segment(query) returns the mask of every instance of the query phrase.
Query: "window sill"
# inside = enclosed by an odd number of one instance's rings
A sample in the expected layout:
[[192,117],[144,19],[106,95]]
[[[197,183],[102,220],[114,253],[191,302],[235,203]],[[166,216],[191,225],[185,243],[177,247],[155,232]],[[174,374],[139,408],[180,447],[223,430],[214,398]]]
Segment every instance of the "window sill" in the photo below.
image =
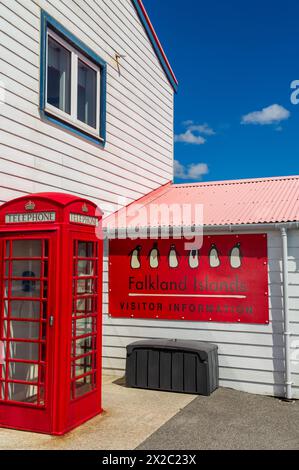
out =
[[89,128],[82,125],[78,121],[74,121],[70,118],[54,111],[47,106],[47,107],[41,110],[41,114],[44,118],[61,127],[81,137],[104,147],[105,143],[105,139],[100,136],[97,132]]

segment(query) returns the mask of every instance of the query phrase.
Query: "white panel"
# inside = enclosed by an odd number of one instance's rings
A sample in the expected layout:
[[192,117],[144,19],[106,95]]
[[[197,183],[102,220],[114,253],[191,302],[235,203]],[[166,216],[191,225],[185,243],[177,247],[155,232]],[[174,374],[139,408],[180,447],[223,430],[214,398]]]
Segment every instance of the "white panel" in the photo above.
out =
[[22,58],[22,57],[26,58],[26,61],[31,64],[35,66],[36,68],[39,67],[39,57],[37,53],[32,53],[29,49],[19,42],[16,41],[14,37],[8,36],[1,31],[0,32],[0,44],[8,50],[18,55]]
[[[30,111],[30,104],[19,98],[8,91],[6,95],[7,104],[5,106],[5,114],[6,118],[16,122],[16,125],[20,123],[35,131],[44,133],[47,137],[50,128],[52,132],[52,137],[55,129],[55,135],[54,142],[60,140],[62,144],[68,143],[69,141],[73,142],[73,146],[83,147],[87,147],[88,151],[97,148],[94,146],[90,147],[88,143],[79,138],[75,141],[73,135],[62,129],[58,126],[53,127],[46,122],[40,121],[39,115],[32,116],[32,119],[29,119],[27,114],[20,110],[21,107],[26,108]],[[164,162],[160,161],[160,156],[159,152],[153,150],[150,152],[148,147],[141,142],[131,139],[129,144],[126,140],[128,136],[123,132],[111,127],[111,131],[115,133],[111,143],[107,142],[107,149],[98,149],[97,153],[104,156],[108,150],[112,152],[111,144],[117,146],[122,150],[124,156],[126,152],[133,155],[133,159],[136,160],[139,165],[149,169],[152,168],[152,172],[156,171],[163,175],[167,176],[172,164],[166,158]],[[8,130],[13,125],[8,121]],[[152,159],[152,164],[150,164],[150,156]],[[20,131],[18,135],[23,136]]]
[[[3,60],[1,55],[0,60],[0,77],[6,87],[6,82],[12,78],[17,87],[21,85],[21,90],[25,87],[32,91],[36,94],[36,89],[38,85],[37,79],[27,74],[26,69],[21,69],[21,65],[18,69],[15,63],[14,65],[10,62],[6,62]],[[10,58],[11,60],[11,55]]]
[[105,326],[125,326],[128,328],[136,327],[153,328],[157,327],[163,331],[166,330],[183,330],[181,334],[186,334],[188,337],[188,332],[196,330],[197,331],[207,331],[212,334],[217,331],[222,332],[230,331],[231,332],[236,332],[253,333],[257,332],[272,335],[272,333],[281,334],[283,330],[282,322],[277,322],[266,325],[261,325],[241,323],[201,322],[183,321],[177,320],[173,321],[169,320],[165,321],[161,320],[152,320],[132,318],[120,319],[122,318],[112,318],[105,315],[104,322]]
[[150,328],[146,332],[146,325],[140,327],[116,325],[116,326],[108,325],[110,326],[104,325],[104,335],[109,334],[113,334],[141,339],[145,336],[151,338],[161,338],[178,339],[191,340],[206,341],[214,343],[221,342],[234,342],[240,344],[246,344],[265,345],[270,346],[274,345],[281,346],[283,345],[283,338],[281,334],[259,333],[235,332],[231,332],[228,326],[226,331],[208,330],[200,330],[196,329],[192,330],[186,330],[182,329],[178,330],[174,329],[160,328],[157,320],[157,328]]
[[[84,174],[97,178],[97,182],[96,187],[102,186],[104,188],[108,185],[107,180],[111,179],[112,174],[109,171],[108,164],[104,161],[98,162],[95,160],[92,165],[86,163],[78,158],[72,158],[66,155],[62,158],[58,158],[54,151],[49,149],[47,152],[42,150],[39,146],[35,146],[32,142],[20,142],[19,138],[15,138],[15,149],[9,146],[11,136],[1,131],[1,140],[2,144],[1,153],[2,158],[19,164],[30,165],[31,158],[36,168],[46,171],[56,171],[57,164],[61,166],[61,169],[57,169],[57,174],[64,172],[64,176],[70,177],[66,170],[81,172],[80,182]],[[108,186],[107,190],[116,192],[115,187],[120,188],[124,188],[128,191],[127,195],[132,192],[131,197],[139,196],[143,188],[141,179],[136,174],[136,182],[132,181],[133,175],[130,175],[130,179],[121,178],[119,174],[114,174],[113,179],[114,185]],[[90,175],[91,166],[94,174]],[[20,143],[21,149],[17,149]],[[99,163],[98,167],[94,163]],[[103,180],[103,186],[100,184]],[[148,186],[149,191],[152,189]],[[24,149],[30,147],[25,151]]]
[[13,2],[10,0],[1,0],[1,17],[2,17],[9,21],[9,23],[16,25],[19,29],[30,36],[35,36],[36,32],[37,25],[36,20],[29,11],[23,8],[17,1]]
[[[57,162],[68,161],[69,158],[76,160],[79,165],[81,161],[89,165],[92,172],[94,166],[105,169],[114,175],[114,170],[116,175],[123,174],[123,184],[136,178],[136,182],[143,184],[141,173],[144,179],[144,185],[148,190],[153,189],[153,179],[155,178],[156,182],[164,180],[155,175],[153,166],[150,170],[146,162],[140,161],[137,165],[137,158],[131,157],[133,163],[136,159],[136,164],[128,163],[126,169],[121,169],[121,159],[117,154],[122,152],[115,151],[114,154],[106,152],[100,159],[94,155],[82,149],[73,147],[66,142],[66,137],[64,143],[62,139],[63,133],[61,129],[57,130],[62,140],[55,139],[43,133],[29,129],[23,125],[13,121],[10,122],[9,132],[1,132],[1,139],[6,146],[11,146],[12,136],[14,137],[14,144],[12,147],[24,152],[52,160]],[[39,143],[43,138],[44,144],[42,147]],[[113,176],[109,178],[114,180]]]
[[[114,184],[108,182],[102,177],[105,176],[105,172],[100,170],[94,170],[92,175],[88,173],[88,168],[84,173],[84,163],[81,168],[72,169],[70,165],[65,161],[56,163],[27,154],[3,146],[1,150],[0,172],[11,174],[17,174],[21,173],[23,178],[35,179],[37,181],[47,179],[48,183],[55,185],[57,177],[65,178],[71,181],[74,185],[77,184],[79,189],[82,183],[82,178],[84,178],[84,186],[95,189],[98,197],[105,197],[107,193],[112,193],[117,194],[124,181],[120,181],[119,187],[117,184],[117,177],[115,175]],[[134,199],[141,196],[141,192],[137,191],[138,185],[131,189],[132,183],[125,188],[128,199]]]
[[[171,167],[171,161],[167,159],[166,154],[167,152],[163,146],[155,144],[154,137],[151,139],[146,138],[142,139],[142,135],[123,123],[118,129],[118,121],[113,116],[108,113],[107,118],[107,125],[112,133],[120,138],[124,143],[128,139],[133,148],[135,148],[138,152],[142,152],[145,156],[154,158],[155,165],[165,171],[169,171]],[[11,108],[20,110],[18,112],[24,112],[22,116],[24,123],[30,125],[30,120],[28,123],[28,115],[37,120],[40,121],[40,117],[38,113],[38,109],[36,104],[32,104],[13,93],[8,89],[6,95],[6,102]],[[46,128],[49,128],[48,123]],[[9,113],[9,107],[7,111]]]

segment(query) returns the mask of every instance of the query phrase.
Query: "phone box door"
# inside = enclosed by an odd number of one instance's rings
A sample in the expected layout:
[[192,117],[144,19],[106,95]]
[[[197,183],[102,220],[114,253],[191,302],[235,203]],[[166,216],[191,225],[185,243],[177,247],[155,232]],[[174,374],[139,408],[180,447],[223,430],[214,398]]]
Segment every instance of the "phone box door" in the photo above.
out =
[[1,235],[1,274],[0,339],[2,346],[2,363],[0,367],[0,426],[9,427],[16,429],[26,429],[39,432],[51,432],[52,424],[53,348],[53,318],[55,295],[54,279],[56,252],[56,234],[49,232],[33,233],[5,234]]

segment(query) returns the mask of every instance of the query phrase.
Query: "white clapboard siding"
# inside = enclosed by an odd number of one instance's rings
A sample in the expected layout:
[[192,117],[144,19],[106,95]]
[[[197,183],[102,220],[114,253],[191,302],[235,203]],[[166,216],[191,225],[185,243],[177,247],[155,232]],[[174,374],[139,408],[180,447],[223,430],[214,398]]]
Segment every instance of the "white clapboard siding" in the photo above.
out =
[[[57,139],[51,136],[47,136],[46,132],[48,127],[46,123],[40,123],[39,130],[34,130],[34,124],[31,123],[26,114],[9,105],[5,105],[5,110],[7,125],[6,129],[13,135],[17,134],[17,135],[29,140],[30,141],[38,142],[45,135],[45,140],[44,142],[45,146],[52,148],[55,152],[55,146],[57,151],[57,147],[62,147],[65,153],[74,153],[74,149],[68,142],[72,136],[63,132],[63,130],[57,127]],[[160,163],[156,161],[156,165],[150,165],[144,154],[139,154],[144,158],[138,158],[136,150],[129,143],[127,146],[128,150],[134,152],[132,155],[132,161],[136,160],[141,168],[150,171],[154,175],[158,172],[163,175],[167,173],[166,169],[159,168]],[[78,139],[78,143],[75,144],[84,148],[87,144],[82,140]],[[122,146],[122,142],[120,139],[116,139],[118,144]],[[28,124],[32,124],[33,127],[28,127]],[[39,123],[38,116],[35,120]],[[90,151],[92,147],[87,149]],[[101,155],[101,151],[99,151],[99,155]],[[13,147],[13,140],[11,140],[12,144]],[[3,119],[1,122],[1,127],[2,125]],[[103,159],[104,157],[104,151],[103,153]]]
[[[84,152],[84,142],[80,140],[81,148],[79,146],[75,147],[68,143],[68,138],[71,142],[71,136],[68,135],[63,141],[63,130],[57,128],[57,135],[60,138],[53,138],[45,133],[47,129],[46,124],[40,126],[41,130],[34,130],[26,126],[26,122],[23,124],[13,118],[17,116],[22,117],[24,116],[17,111],[12,109],[8,106],[5,106],[6,110],[6,121],[10,115],[8,125],[5,129],[9,140],[5,143],[14,148],[14,141],[12,141],[12,136],[17,136],[21,152],[23,147],[25,152],[26,142],[32,143],[44,156],[49,155],[49,150],[53,152],[50,153],[57,156],[54,161],[59,160],[60,155],[71,156],[75,158],[78,156],[79,160],[92,161],[92,165],[96,165],[100,168],[107,168],[113,174],[114,166],[118,167],[117,172],[121,169],[121,156],[123,153],[120,148],[110,146],[111,152],[106,150],[101,156],[101,158],[96,158],[94,154],[90,153],[90,148],[86,148],[87,152]],[[154,181],[163,183],[163,173],[161,169],[157,169],[153,167],[145,160],[136,156],[129,154],[131,158],[131,163],[128,163],[124,172],[124,178],[126,181],[126,170],[133,174],[142,170],[142,174],[147,177],[145,182],[150,186]],[[41,137],[44,137],[44,144],[41,148],[39,144]],[[110,159],[115,162],[113,167]],[[162,176],[157,175],[158,170]]]
[[[40,168],[46,162],[48,162],[50,166],[52,163],[56,164],[58,163],[65,166],[70,169],[74,169],[84,174],[90,175],[91,167],[94,176],[96,175],[98,179],[107,182],[111,176],[109,169],[104,166],[101,168],[94,164],[96,161],[88,163],[86,161],[64,155],[61,159],[61,161],[56,161],[54,152],[50,149],[46,155],[41,154],[39,146],[34,147],[31,142],[24,141],[18,138],[17,144],[22,146],[20,150],[16,147],[16,141],[14,147],[10,147],[11,141],[11,136],[7,133],[1,131],[1,141],[2,145],[1,152],[1,157],[11,161],[22,162],[25,164],[27,156],[33,158],[38,168]],[[114,175],[114,183],[119,185],[119,187],[141,192],[143,188],[141,178],[136,175],[136,182],[132,181],[132,175],[126,171],[123,172],[128,174],[128,179],[124,180],[121,176],[121,170],[116,166],[116,172]],[[49,153],[51,156],[51,151],[53,154],[53,159],[49,158]],[[149,190],[152,189],[150,185],[148,185]],[[25,150],[26,146],[29,149]]]
[[[37,80],[33,77],[28,74],[26,70],[16,66],[17,64],[12,64],[12,55],[8,53],[8,62],[3,59],[5,58],[0,55],[0,73],[1,79],[4,86],[8,82],[11,77],[18,87],[19,86],[26,88],[30,91],[35,90],[37,85]],[[3,51],[3,49],[0,43],[0,47]]]
[[[145,158],[155,154],[156,158],[154,163],[155,167],[159,168],[166,171],[171,167],[171,161],[168,160],[160,153],[165,151],[162,146],[157,146],[156,144],[150,145],[149,139],[147,144],[141,141],[141,135],[133,129],[128,129],[127,125],[125,130],[117,128],[117,121],[111,115],[109,120],[107,118],[107,124],[111,131],[113,133],[118,137],[120,141],[126,142],[126,141],[129,136],[130,145],[129,149],[132,149],[134,154],[140,154]],[[23,113],[23,116],[19,115],[19,119],[24,123],[24,125],[36,127],[36,122],[33,120],[37,119],[40,123],[40,116],[37,109],[37,106],[26,99],[18,95],[7,86],[6,89],[6,103],[2,107],[4,112],[4,107],[9,108],[5,111],[5,115],[7,119],[10,117],[10,113],[15,110]],[[41,123],[41,128],[45,128],[45,123]],[[14,113],[11,119],[16,115]],[[29,120],[28,116],[33,118]],[[62,135],[66,134],[65,130]]]
[[[162,168],[171,168],[171,162],[167,161],[167,152],[164,145],[159,142],[158,145],[154,140],[154,136],[150,139],[127,124],[119,124],[119,119],[115,118],[112,113],[107,112],[107,126],[110,128],[111,132],[118,136],[125,141],[128,139],[137,150],[143,152],[143,154],[148,156],[155,155],[156,157],[156,165]],[[38,109],[36,104],[24,99],[13,92],[7,87],[6,92],[6,106],[8,105],[25,113],[24,117],[30,116],[31,117],[40,120]],[[121,128],[117,127],[121,125]]]
[[[87,173],[100,174],[99,179],[109,180],[112,176],[114,181],[122,180],[119,187],[133,189],[140,192],[144,186],[142,176],[139,174],[132,171],[122,169],[119,165],[114,164],[114,173],[111,172],[111,167],[106,160],[101,160],[99,165],[99,160],[88,154],[82,152],[82,154],[78,152],[73,156],[61,153],[59,159],[56,151],[48,146],[47,151],[32,141],[21,138],[19,136],[15,137],[13,148],[11,145],[11,134],[4,131],[0,131],[1,141],[2,145],[1,152],[1,156],[14,161],[22,161],[19,156],[28,154],[30,156],[40,159],[51,162],[60,163],[68,168],[78,169],[84,173],[86,168]],[[152,174],[148,173],[147,187],[149,191],[154,188],[154,183],[150,178]]]
[[[100,171],[95,171],[91,175],[88,170],[84,171],[79,168],[74,170],[64,161],[58,164],[48,160],[39,158],[32,155],[17,151],[14,149],[3,147],[1,149],[0,172],[4,174],[22,174],[22,177],[27,177],[36,181],[48,179],[49,184],[55,184],[57,177],[64,178],[67,170],[69,180],[81,186],[82,177],[85,178],[85,184],[98,190],[100,184],[103,197],[108,191],[118,195],[118,187],[124,187],[121,181],[117,187],[117,181],[110,185],[103,177]],[[136,194],[136,189],[130,190],[128,184],[126,188],[127,197],[135,200]],[[119,178],[115,177],[116,181]]]
[[[2,202],[31,192],[44,191],[64,191],[87,197],[100,205],[107,207],[111,204],[110,212],[120,204],[127,204],[171,180],[173,175],[173,90],[157,57],[131,1],[113,2],[106,0],[14,0],[0,0],[0,79],[5,88],[5,103],[0,106],[0,126],[1,130],[0,155],[0,198]],[[107,142],[104,149],[56,125],[42,119],[39,112],[40,48],[40,22],[41,8],[46,11],[107,62]],[[115,52],[126,55],[120,62],[120,75],[115,60]]]
[[[280,232],[270,231],[268,235],[268,254],[269,260],[268,271],[270,315],[270,325],[241,324],[152,320],[111,318],[109,314],[108,293],[108,274],[107,251],[104,260],[103,307],[103,368],[107,373],[124,374],[126,353],[126,347],[129,343],[143,339],[154,339],[161,338],[195,340],[214,343],[218,345],[219,361],[220,385],[248,392],[279,396],[283,396],[285,392],[284,335],[282,267],[282,253]],[[289,278],[291,345],[291,360],[293,387],[293,396],[299,398],[299,249],[299,231],[289,231]]]

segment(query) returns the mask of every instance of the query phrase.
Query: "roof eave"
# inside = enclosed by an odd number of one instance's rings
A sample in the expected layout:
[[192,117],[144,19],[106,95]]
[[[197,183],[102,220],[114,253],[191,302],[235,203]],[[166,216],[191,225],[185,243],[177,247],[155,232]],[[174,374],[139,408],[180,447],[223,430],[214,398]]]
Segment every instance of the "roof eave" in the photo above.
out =
[[178,81],[173,71],[165,53],[147,13],[145,8],[141,0],[132,0],[132,2],[151,43],[157,56],[164,71],[171,85],[177,94],[178,88]]
[[263,231],[278,230],[284,227],[291,229],[299,229],[299,221],[284,221],[280,222],[249,223],[237,224],[206,225],[199,227],[185,225],[172,227],[167,226],[163,226],[123,227],[109,229],[105,228],[103,229],[108,239],[121,238],[130,238],[132,235],[135,238],[148,238],[150,232],[152,232],[152,239],[155,232],[158,238],[164,232],[162,231],[169,233],[170,238],[176,231],[183,229],[183,236],[189,237],[198,235],[199,234],[196,230],[204,232],[221,232],[225,233],[230,232],[238,232],[254,230]]

